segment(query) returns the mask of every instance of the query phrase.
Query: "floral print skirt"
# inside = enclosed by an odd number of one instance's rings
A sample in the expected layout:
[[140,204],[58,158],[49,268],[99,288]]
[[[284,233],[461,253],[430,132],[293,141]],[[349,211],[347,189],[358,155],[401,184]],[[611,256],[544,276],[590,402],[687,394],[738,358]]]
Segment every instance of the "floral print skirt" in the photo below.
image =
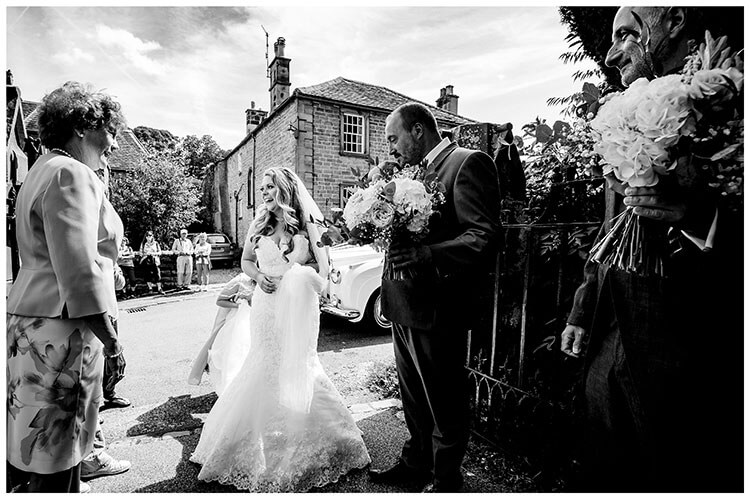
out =
[[14,466],[22,470],[42,474],[56,473],[74,467],[92,450],[94,436],[97,428],[99,408],[102,398],[102,379],[104,363],[102,344],[83,320],[24,317],[7,313],[7,460]]

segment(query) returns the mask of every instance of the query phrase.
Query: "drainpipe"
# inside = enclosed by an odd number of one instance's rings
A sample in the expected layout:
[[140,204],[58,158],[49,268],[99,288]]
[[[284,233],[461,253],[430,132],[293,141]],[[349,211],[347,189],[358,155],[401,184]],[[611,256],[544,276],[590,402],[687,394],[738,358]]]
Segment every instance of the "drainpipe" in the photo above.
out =
[[241,192],[242,188],[244,184],[241,184],[239,188],[233,192],[233,196],[235,200],[235,242],[239,247],[238,240],[238,232],[239,210],[239,199]]

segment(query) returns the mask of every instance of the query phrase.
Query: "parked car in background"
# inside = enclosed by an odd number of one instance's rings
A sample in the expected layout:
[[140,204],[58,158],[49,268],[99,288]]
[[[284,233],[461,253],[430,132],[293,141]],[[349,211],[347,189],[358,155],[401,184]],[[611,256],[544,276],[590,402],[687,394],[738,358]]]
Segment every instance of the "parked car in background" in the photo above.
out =
[[[219,264],[223,264],[231,267],[238,256],[237,246],[224,234],[220,233],[207,233],[207,241],[211,246],[211,251],[210,260],[213,268]],[[188,238],[195,244],[197,240],[198,233],[189,233]]]
[[382,315],[380,295],[381,280],[383,268],[384,254],[375,250],[370,246],[355,246],[344,244],[330,248],[331,267],[328,288],[323,292],[321,310],[326,313],[345,318],[354,323],[363,321],[373,323],[382,328],[390,328],[391,322]]

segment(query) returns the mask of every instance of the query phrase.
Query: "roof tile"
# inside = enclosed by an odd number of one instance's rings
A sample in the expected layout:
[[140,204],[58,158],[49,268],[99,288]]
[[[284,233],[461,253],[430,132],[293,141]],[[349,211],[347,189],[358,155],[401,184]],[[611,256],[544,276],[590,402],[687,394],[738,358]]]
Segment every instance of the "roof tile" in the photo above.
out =
[[[391,111],[402,104],[409,102],[421,102],[384,87],[356,81],[340,77],[335,79],[312,86],[297,88],[295,94],[302,96],[318,97],[347,103]],[[477,121],[454,114],[430,104],[423,103],[430,109],[438,121],[454,125],[473,123]]]
[[40,102],[22,100],[22,106],[25,126],[28,131],[38,132],[38,117],[39,115],[38,110]]
[[146,155],[147,151],[130,128],[118,133],[117,138],[118,149],[114,151],[109,159],[109,165],[112,171],[129,171],[136,167],[143,159]]

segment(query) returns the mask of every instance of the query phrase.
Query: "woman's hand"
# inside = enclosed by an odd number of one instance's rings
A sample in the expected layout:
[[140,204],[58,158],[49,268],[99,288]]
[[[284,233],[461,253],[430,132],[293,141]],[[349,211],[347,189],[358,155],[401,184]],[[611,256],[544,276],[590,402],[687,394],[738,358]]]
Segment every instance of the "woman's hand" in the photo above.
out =
[[126,363],[124,355],[123,347],[117,343],[119,351],[109,352],[109,353],[105,351],[105,361],[112,375],[112,376],[106,388],[108,390],[112,390],[116,384],[124,378]]
[[259,273],[256,281],[258,285],[265,293],[271,294],[275,292],[277,288],[277,283],[275,279],[263,273]]

